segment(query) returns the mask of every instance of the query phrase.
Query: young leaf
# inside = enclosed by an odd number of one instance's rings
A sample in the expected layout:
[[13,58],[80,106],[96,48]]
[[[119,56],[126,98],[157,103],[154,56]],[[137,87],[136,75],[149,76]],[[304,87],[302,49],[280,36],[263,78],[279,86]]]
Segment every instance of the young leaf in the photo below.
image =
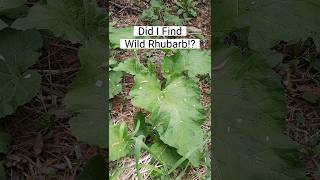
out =
[[62,37],[75,43],[84,43],[93,37],[105,34],[107,25],[107,13],[102,9],[98,8],[96,1],[92,0],[85,0],[81,1],[77,0],[47,0],[46,4],[39,2],[32,7],[27,17],[18,19],[13,23],[12,28],[20,29],[23,30],[35,28],[38,29],[48,29],[52,31],[56,36]]
[[128,59],[123,62],[119,63],[119,65],[112,70],[117,71],[122,71],[128,73],[132,75],[136,75],[142,72],[147,72],[147,68],[136,60],[137,59]]
[[120,83],[122,76],[123,75],[122,72],[109,71],[109,99],[111,99],[122,91],[122,87]]
[[101,156],[97,155],[89,160],[86,164],[84,168],[79,177],[79,180],[105,180],[108,178],[108,174],[106,168],[107,165]]
[[120,47],[120,39],[132,39],[134,38],[133,33],[133,28],[131,27],[123,28],[119,28],[117,29],[113,27],[109,23],[109,39],[111,47],[115,49]]
[[27,2],[24,0],[1,0],[0,3],[0,13],[2,13],[4,11],[12,9],[17,8],[24,5]]
[[[225,66],[215,71],[215,104],[215,123],[214,127],[215,137],[215,143],[214,154],[216,167],[214,171],[214,179],[231,179],[244,180],[267,179],[291,180],[294,179],[305,179],[303,166],[299,163],[299,158],[294,154],[298,153],[298,146],[288,137],[282,133],[284,127],[286,115],[286,100],[284,91],[279,78],[272,69],[260,55],[254,54],[247,58],[242,56],[240,50],[236,51],[232,51],[223,48],[218,51],[227,51],[231,54],[221,57],[225,53],[214,51],[214,59],[219,59],[224,58]],[[250,61],[250,67],[242,67],[248,65],[247,61]],[[239,73],[237,72],[246,68],[245,72]]]
[[141,16],[142,19],[155,20],[159,19],[157,18],[159,17],[155,14],[153,9],[152,8],[144,10]]
[[163,0],[151,0],[151,2],[150,3],[153,8],[159,8],[159,9],[164,7],[164,5],[162,1]]
[[3,21],[0,19],[0,30],[1,30],[7,27],[7,24]]
[[172,25],[181,26],[184,24],[184,20],[179,18],[180,17],[176,16],[173,15],[168,14],[164,16],[164,20],[168,25]]
[[68,93],[65,99],[65,103],[69,111],[75,113],[74,117],[70,119],[71,130],[74,135],[80,140],[94,145],[98,145],[104,148],[106,147],[107,139],[107,107],[106,100],[107,102],[106,85],[107,84],[106,77],[106,67],[101,66],[105,63],[106,53],[106,46],[104,38],[101,39],[93,38],[83,47],[81,48],[79,53],[81,65],[81,69],[74,80]]
[[174,166],[175,164],[181,157],[175,150],[175,149],[167,145],[160,141],[156,141],[150,148],[151,153],[157,156],[155,158],[161,162],[161,163],[170,168]]
[[29,101],[37,94],[40,89],[40,75],[34,70],[28,70],[29,67],[35,63],[37,59],[41,54],[37,52],[42,46],[42,39],[40,34],[36,31],[29,30],[24,32],[20,31],[10,30],[9,29],[1,31],[0,36],[0,85],[0,118],[4,117],[14,112],[18,106],[22,105]]
[[201,74],[201,75],[206,74],[210,74],[211,70],[211,56],[209,51],[205,51],[193,50],[189,51],[183,50],[185,51],[178,51],[175,55],[167,57],[164,58],[161,62],[161,69],[163,74],[165,78],[170,79],[174,77],[180,76],[184,71],[188,72],[189,77],[194,78],[198,75]]
[[131,150],[132,142],[130,137],[128,134],[128,130],[125,124],[118,125],[114,125],[110,124],[109,127],[109,159],[110,161],[114,161],[119,159],[122,157],[126,156]]
[[266,1],[260,1],[253,4],[248,3],[247,10],[237,17],[235,21],[238,28],[246,27],[250,26],[249,43],[249,47],[260,52],[265,52],[281,40],[286,41],[296,40],[311,37],[319,37],[320,27],[320,7],[317,5],[306,0],[292,0],[276,1],[268,0]]
[[111,67],[112,68],[113,68],[117,66],[118,62],[113,58],[109,58],[109,65],[108,63],[109,67],[109,72]]
[[191,9],[188,9],[189,14],[190,14],[194,17],[198,16],[197,15],[196,11],[195,10],[190,8]]

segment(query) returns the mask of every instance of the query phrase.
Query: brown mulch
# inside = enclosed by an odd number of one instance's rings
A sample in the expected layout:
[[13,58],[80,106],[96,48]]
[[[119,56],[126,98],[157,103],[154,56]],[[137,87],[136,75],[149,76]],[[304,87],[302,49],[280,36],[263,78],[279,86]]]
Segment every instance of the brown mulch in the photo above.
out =
[[[69,121],[70,116],[64,109],[63,100],[68,89],[80,66],[78,55],[80,44],[74,44],[55,38],[49,38],[48,47],[42,48],[42,55],[31,69],[37,70],[42,79],[40,93],[28,103],[18,108],[15,114],[5,118],[4,127],[11,137],[9,151],[4,158],[4,165],[7,177],[12,180],[74,180],[79,174],[84,164],[95,155],[99,154],[105,157],[107,152],[103,149],[78,142],[72,134],[70,130]],[[105,0],[96,0],[101,7],[107,8]],[[28,7],[33,5],[39,0],[28,0]]]
[[320,102],[311,102],[303,96],[305,93],[311,93],[320,98],[320,69],[315,68],[308,60],[314,59],[319,62],[320,58],[320,47],[316,47],[316,46],[311,39],[307,39],[307,40],[299,42],[295,44],[290,44],[285,42],[281,42],[279,47],[276,50],[284,55],[284,62],[287,64],[293,64],[293,61],[298,60],[300,61],[296,66],[290,65],[288,67],[276,70],[281,75],[283,84],[288,98],[288,104],[287,125],[285,131],[285,133],[298,143],[304,146],[305,150],[304,155],[307,176],[312,180],[320,180],[320,154],[312,152],[312,148],[320,144]]
[[79,172],[82,165],[89,159],[100,151],[98,148],[79,143],[71,133],[68,122],[69,116],[63,109],[63,99],[74,76],[80,65],[78,57],[78,45],[71,44],[60,40],[52,39],[48,48],[44,50],[43,54],[32,68],[38,70],[42,78],[40,93],[27,104],[19,108],[16,113],[8,118],[5,126],[12,139],[8,153],[5,159],[5,167],[7,171],[7,175],[13,180],[51,179],[68,180],[75,179]]

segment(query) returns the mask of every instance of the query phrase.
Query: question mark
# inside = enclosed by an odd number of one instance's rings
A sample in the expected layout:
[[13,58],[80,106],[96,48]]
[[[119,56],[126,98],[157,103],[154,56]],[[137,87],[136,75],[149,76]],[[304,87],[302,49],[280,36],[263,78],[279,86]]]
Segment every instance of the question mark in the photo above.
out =
[[192,44],[192,48],[193,48],[195,44],[195,40],[191,40]]

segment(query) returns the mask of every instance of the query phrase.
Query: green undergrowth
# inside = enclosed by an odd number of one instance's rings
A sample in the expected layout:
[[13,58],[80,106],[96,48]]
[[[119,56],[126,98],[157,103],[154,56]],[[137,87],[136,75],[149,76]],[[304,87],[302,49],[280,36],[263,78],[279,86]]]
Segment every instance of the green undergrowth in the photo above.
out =
[[213,141],[215,162],[214,179],[232,179],[243,180],[266,179],[281,179],[292,180],[307,179],[304,161],[304,147],[296,142],[282,132],[286,125],[287,111],[287,98],[279,75],[273,69],[282,65],[284,56],[272,48],[281,42],[295,42],[311,38],[319,48],[320,22],[319,18],[320,6],[316,1],[308,0],[283,0],[279,1],[267,0],[263,1],[229,0],[217,2],[213,4],[214,33],[213,52],[214,63],[215,105],[214,129],[215,137]]
[[[73,135],[77,137],[79,141],[106,148],[107,144],[106,95],[106,61],[107,53],[106,39],[107,25],[107,12],[103,9],[99,8],[95,0],[86,0],[82,1],[74,0],[53,0],[39,1],[31,7],[28,7],[25,0],[1,0],[0,5],[0,82],[2,84],[0,88],[0,118],[5,119],[16,111],[18,107],[24,105],[39,93],[41,84],[41,78],[37,71],[29,68],[36,62],[47,45],[48,40],[47,37],[55,37],[81,45],[78,54],[81,66],[79,71],[72,83],[69,91],[64,102],[68,113],[72,114],[70,121],[71,130]],[[90,164],[103,164],[101,160],[94,159],[89,161],[81,177],[86,177],[91,176],[106,179],[106,166],[102,166],[99,171],[93,172]],[[1,153],[6,153],[6,148],[8,145],[8,137],[1,131],[0,141]],[[0,174],[5,177],[5,172]]]
[[[110,122],[109,129],[109,160],[114,161],[119,160],[123,157],[131,155],[135,157],[137,174],[140,179],[141,177],[139,169],[144,165],[138,163],[141,156],[142,152],[147,152],[157,161],[164,165],[160,168],[152,167],[150,177],[164,177],[169,178],[171,174],[178,168],[182,170],[187,167],[193,167],[206,166],[204,159],[209,152],[204,149],[210,141],[209,133],[200,127],[206,120],[206,113],[200,101],[199,76],[205,76],[210,77],[211,58],[210,51],[192,50],[181,50],[173,51],[169,51],[164,51],[165,56],[160,59],[160,71],[157,75],[156,63],[152,57],[147,58],[147,63],[142,63],[137,51],[132,51],[137,56],[129,57],[122,62],[118,62],[112,58],[109,61],[109,94],[110,102],[123,89],[120,82],[122,76],[127,75],[133,76],[134,80],[134,84],[129,93],[133,106],[140,108],[149,113],[151,115],[147,116],[142,112],[138,112],[135,117],[135,121],[134,132],[129,132],[126,123],[114,124]],[[115,28],[110,25],[112,37],[129,37],[133,30],[128,28]],[[110,46],[114,48],[112,51],[116,54],[119,40],[120,39],[110,38]],[[109,176],[114,178],[117,174],[116,168]],[[160,72],[163,78],[158,78]]]

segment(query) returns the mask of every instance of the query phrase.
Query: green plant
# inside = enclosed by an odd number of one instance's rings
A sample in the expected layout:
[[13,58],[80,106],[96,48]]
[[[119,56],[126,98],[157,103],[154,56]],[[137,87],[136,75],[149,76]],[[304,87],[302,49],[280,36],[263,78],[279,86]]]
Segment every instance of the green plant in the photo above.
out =
[[[280,77],[276,73],[274,69],[282,64],[283,57],[272,49],[281,41],[289,42],[311,37],[314,41],[319,43],[319,20],[313,17],[319,16],[319,7],[317,3],[308,0],[276,1],[269,0],[252,2],[246,1],[239,2],[228,0],[213,4],[214,29],[213,56],[216,65],[214,69],[215,85],[215,123],[214,129],[215,135],[215,142],[214,157],[216,164],[214,178],[221,179],[237,179],[241,180],[262,179],[306,179],[305,168],[302,159],[303,155],[300,151],[301,146],[283,133],[287,114],[287,101]],[[224,44],[225,39],[229,45]],[[230,113],[230,109],[235,110]]]
[[[205,118],[203,108],[200,102],[200,97],[199,90],[195,81],[196,75],[201,74],[209,74],[211,68],[202,68],[201,71],[193,65],[198,64],[199,67],[210,67],[210,55],[206,52],[193,51],[178,51],[175,55],[166,57],[161,65],[162,74],[166,79],[161,87],[161,83],[155,74],[155,70],[151,62],[150,62],[147,68],[136,59],[130,59],[120,63],[111,70],[116,71],[125,72],[134,76],[135,83],[130,93],[133,105],[146,110],[152,113],[146,122],[149,126],[151,130],[147,130],[144,120],[139,124],[140,128],[137,133],[142,130],[141,135],[148,136],[148,132],[152,132],[152,129],[156,130],[158,134],[154,134],[158,142],[163,146],[168,146],[168,153],[162,157],[155,157],[162,162],[174,168],[176,160],[170,161],[171,156],[179,157],[180,155],[184,160],[179,163],[180,164],[186,160],[190,161],[193,166],[199,166],[201,153],[203,144],[203,133],[200,126]],[[152,145],[150,149],[157,150],[156,145]],[[116,153],[120,151],[114,148],[110,151]],[[171,149],[176,147],[177,151]],[[178,152],[179,155],[174,155]],[[126,130],[120,132],[126,132]],[[121,137],[125,137],[123,134]],[[128,140],[126,144],[130,142]]]
[[2,84],[0,88],[0,118],[2,118],[13,113],[18,107],[28,102],[37,94],[40,89],[40,76],[36,70],[30,70],[29,67],[34,64],[37,59],[40,55],[38,52],[42,46],[42,38],[38,32],[33,30],[29,30],[24,32],[10,29],[5,29],[0,32],[0,36],[1,40],[0,45],[0,83]]
[[177,0],[176,3],[176,4],[179,8],[177,12],[177,14],[180,16],[181,15],[186,19],[190,17],[191,14],[192,17],[196,17],[197,15],[196,10],[195,12],[195,7],[197,3],[192,0]]
[[[105,59],[107,56],[107,47],[105,42],[107,29],[107,13],[104,9],[99,8],[95,0],[85,0],[81,1],[75,0],[43,0],[39,1],[29,8],[26,4],[26,0],[0,0],[0,83],[2,84],[0,88],[0,119],[8,116],[14,113],[18,107],[27,103],[39,93],[41,80],[40,74],[32,67],[36,62],[47,45],[43,38],[53,34],[55,36],[79,45],[79,57],[81,66],[77,75],[71,85],[69,92],[66,96],[65,101],[65,106],[69,113],[73,115],[70,120],[70,124],[73,135],[77,137],[79,141],[83,141],[89,144],[98,145],[105,149],[107,145],[107,133],[106,92],[106,72]],[[96,174],[99,180],[105,174],[94,173],[90,167],[84,169],[82,178],[87,179],[89,175],[93,180]],[[1,153],[5,153],[4,151],[8,138],[0,132],[0,143]],[[1,180],[5,174],[1,165],[0,170]],[[84,129],[93,131],[85,133]],[[104,172],[105,167],[101,166]]]
[[[125,124],[114,125],[110,123],[109,130],[109,145],[110,149],[109,154],[110,160],[114,161],[133,153],[137,164],[142,150],[146,150],[155,159],[165,166],[160,169],[153,167],[150,176],[161,177],[166,177],[177,168],[181,167],[186,168],[191,165],[196,167],[200,165],[200,161],[202,158],[202,148],[205,142],[203,131],[200,126],[205,119],[203,107],[200,103],[200,95],[197,80],[198,75],[210,75],[211,65],[210,51],[188,50],[178,50],[176,51],[165,51],[167,55],[161,60],[161,74],[165,79],[160,81],[155,74],[156,69],[153,61],[147,57],[147,65],[143,65],[137,55],[119,63],[112,58],[109,62],[109,103],[121,90],[120,78],[126,73],[134,76],[134,85],[130,92],[131,102],[136,107],[149,111],[150,115],[147,119],[140,111],[135,118],[135,132],[129,133]],[[118,47],[119,39],[125,36],[132,36],[132,28],[121,28],[117,29],[110,26],[111,35],[110,42],[112,49],[111,55]],[[120,173],[121,169],[118,169],[108,176],[114,178]],[[139,170],[142,165],[136,164],[137,174],[139,178]],[[146,138],[148,138],[149,142],[145,142]]]
[[84,43],[92,38],[96,36],[106,35],[107,17],[107,13],[102,9],[97,7],[97,3],[93,0],[85,0],[81,1],[73,0],[47,0],[46,3],[39,2],[30,8],[29,12],[27,17],[17,19],[12,25],[11,27],[16,29],[23,30],[35,28],[40,30],[41,29],[46,29],[50,30],[57,36],[71,41],[74,43]]
[[166,6],[163,4],[162,0],[151,0],[150,5],[151,3],[151,7],[148,9],[144,10],[141,16],[142,19],[153,20],[158,20],[161,15],[161,13],[162,13],[166,10]]
[[179,18],[178,16],[172,15],[171,10],[167,7],[166,7],[162,1],[163,0],[151,0],[150,5],[151,3],[151,7],[143,11],[141,18],[149,21],[153,21],[157,20],[161,21],[161,20],[167,25],[182,25],[184,24],[184,20]]

